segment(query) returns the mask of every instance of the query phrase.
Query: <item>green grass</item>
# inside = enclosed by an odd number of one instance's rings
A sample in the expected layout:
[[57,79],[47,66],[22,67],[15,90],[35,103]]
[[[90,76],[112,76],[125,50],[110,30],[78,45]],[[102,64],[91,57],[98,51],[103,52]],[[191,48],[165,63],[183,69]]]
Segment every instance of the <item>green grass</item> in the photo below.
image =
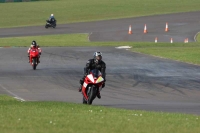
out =
[[0,38],[0,47],[29,47],[31,44],[32,40],[36,40],[38,44],[42,47],[55,47],[72,46],[116,46],[125,44],[123,42],[116,44],[115,42],[109,43],[111,42],[89,42],[88,38],[88,34],[61,34],[57,35],[52,35],[36,36],[22,37],[4,38]]
[[58,35],[52,35],[36,36],[22,37],[0,38],[0,47],[29,47],[31,44],[32,40],[36,40],[38,44],[42,47],[53,47],[78,46],[118,46],[126,44],[130,44],[131,45],[133,43],[119,42],[90,42],[88,39],[88,34],[60,34]]
[[158,44],[152,43],[138,43],[140,44],[139,46],[133,45],[132,51],[142,53],[151,55],[164,58],[175,60],[183,62],[187,62],[188,63],[200,65],[200,59],[199,61],[200,53],[200,44],[198,43],[172,43],[174,44],[168,43],[156,43]]
[[199,116],[186,114],[171,113],[155,112],[137,111],[121,109],[109,108],[104,107],[100,106],[93,106],[61,102],[23,102],[17,101],[13,98],[6,96],[0,95],[0,129],[1,133],[67,133],[103,133],[101,132],[108,133],[147,133],[198,133],[200,130],[200,120]]
[[160,14],[173,13],[178,12],[199,11],[200,7],[199,0],[58,0],[54,1],[49,1],[27,2],[3,3],[0,4],[0,18],[4,21],[0,21],[0,27],[12,27],[21,26],[40,25],[44,25],[50,14],[54,13],[57,19],[59,24],[63,23],[67,23],[89,21],[100,20],[111,19],[132,17],[149,15]]
[[59,35],[53,35],[37,36],[23,37],[5,38],[0,38],[0,45],[1,47],[8,46],[14,47],[23,46],[30,46],[32,41],[32,40],[36,40],[38,44],[42,47],[46,46],[50,47],[48,46],[84,46],[84,44],[88,44],[89,43],[87,38],[88,36],[88,34],[61,34]]
[[196,64],[200,65],[200,59],[199,61],[200,53],[200,45],[192,47],[187,46],[183,47],[158,47],[142,48],[135,48],[132,50],[138,52],[152,55],[160,57],[162,57],[174,60],[185,62],[189,63]]

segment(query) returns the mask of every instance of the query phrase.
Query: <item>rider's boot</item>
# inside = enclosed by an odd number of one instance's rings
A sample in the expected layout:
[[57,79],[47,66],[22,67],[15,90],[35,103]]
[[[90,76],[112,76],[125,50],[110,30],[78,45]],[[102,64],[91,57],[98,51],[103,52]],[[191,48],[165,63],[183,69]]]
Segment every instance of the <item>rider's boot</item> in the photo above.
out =
[[80,93],[82,91],[83,79],[82,79],[80,81],[79,80],[80,86],[78,90]]
[[97,96],[100,100],[101,98],[100,91],[98,91]]
[[38,61],[38,63],[40,63],[40,59],[39,61],[40,57],[39,56]]

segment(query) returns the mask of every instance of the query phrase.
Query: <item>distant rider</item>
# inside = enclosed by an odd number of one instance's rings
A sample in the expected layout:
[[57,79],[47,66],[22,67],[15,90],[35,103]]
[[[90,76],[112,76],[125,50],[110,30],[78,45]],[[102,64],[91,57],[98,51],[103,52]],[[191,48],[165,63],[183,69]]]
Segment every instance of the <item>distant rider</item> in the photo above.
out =
[[36,42],[36,41],[33,40],[30,47],[29,48],[27,52],[28,54],[29,61],[28,61],[30,64],[30,50],[35,48],[38,49],[39,52],[38,63],[40,63],[40,60],[39,59],[42,51],[40,47]]
[[51,24],[56,21],[55,16],[54,18],[54,14],[50,14],[52,15],[50,16],[48,21],[50,22],[48,23],[52,23]]
[[[105,86],[106,78],[105,80],[106,72],[105,74],[106,66],[106,65],[104,61],[102,61],[102,53],[100,52],[95,52],[93,56],[93,59],[89,59],[86,64],[86,67],[84,69],[84,74],[83,78],[80,79],[80,85],[81,83],[79,90],[80,93],[82,89],[82,86],[84,82],[85,77],[89,74],[89,70],[96,69],[98,69],[102,74],[103,79],[104,77],[104,84],[102,86],[103,89]],[[97,96],[100,100],[101,97],[100,92],[99,90],[99,94],[98,92]]]

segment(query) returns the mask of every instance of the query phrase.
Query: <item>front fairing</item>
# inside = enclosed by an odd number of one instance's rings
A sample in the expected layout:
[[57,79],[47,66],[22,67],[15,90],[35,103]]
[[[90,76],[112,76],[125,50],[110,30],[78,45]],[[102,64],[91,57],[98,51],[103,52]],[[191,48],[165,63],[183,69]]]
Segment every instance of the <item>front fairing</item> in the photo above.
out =
[[102,83],[104,80],[102,76],[94,77],[94,75],[92,74],[91,74],[87,75],[87,77],[85,79],[85,80],[84,84],[83,84],[85,88],[86,88],[88,84],[97,84],[97,85]]
[[33,57],[31,58],[38,57],[39,53],[40,52],[36,49],[32,49],[30,52],[30,56]]
[[91,73],[87,75],[85,79],[83,84],[82,89],[83,94],[86,99],[88,98],[87,93],[88,87],[92,86],[93,85],[97,86],[99,89],[100,90],[102,89],[102,85],[104,81],[103,76],[102,78],[101,74],[99,70],[94,70],[93,72],[93,70],[89,72]]

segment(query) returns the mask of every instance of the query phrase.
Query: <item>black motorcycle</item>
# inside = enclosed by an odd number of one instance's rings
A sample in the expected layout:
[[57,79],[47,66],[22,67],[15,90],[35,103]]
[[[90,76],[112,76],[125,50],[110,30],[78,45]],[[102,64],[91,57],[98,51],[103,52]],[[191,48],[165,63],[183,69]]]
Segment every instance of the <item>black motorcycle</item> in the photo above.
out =
[[56,28],[56,20],[51,21],[51,22],[48,20],[46,20],[47,24],[46,22],[45,28],[51,27]]

